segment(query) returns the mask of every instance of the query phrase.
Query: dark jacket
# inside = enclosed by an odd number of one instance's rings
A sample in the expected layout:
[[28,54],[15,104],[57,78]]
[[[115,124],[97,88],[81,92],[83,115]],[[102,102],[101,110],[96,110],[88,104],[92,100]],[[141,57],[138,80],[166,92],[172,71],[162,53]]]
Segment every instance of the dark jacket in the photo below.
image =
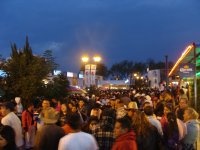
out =
[[137,150],[136,137],[134,132],[132,131],[129,132],[118,137],[115,142],[112,148],[112,150]]
[[153,128],[149,128],[149,133],[148,135],[144,137],[143,135],[137,135],[136,137],[136,141],[138,146],[138,150],[160,150],[162,145],[162,141],[161,138],[162,138],[158,132],[157,128],[153,126],[151,127]]
[[52,124],[50,125],[45,125],[41,127],[42,128],[38,130],[36,135],[35,142],[35,150],[57,150],[58,148],[58,146],[60,138],[61,138],[65,135],[64,130],[60,127],[56,125]]

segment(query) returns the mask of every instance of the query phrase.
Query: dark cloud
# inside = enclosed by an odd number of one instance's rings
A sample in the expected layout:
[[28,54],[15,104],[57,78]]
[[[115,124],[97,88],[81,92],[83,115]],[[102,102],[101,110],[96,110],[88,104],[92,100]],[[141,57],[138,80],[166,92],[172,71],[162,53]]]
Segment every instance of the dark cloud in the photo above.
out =
[[0,1],[0,54],[6,57],[10,55],[10,42],[15,42],[21,48],[25,41],[25,36],[28,35],[34,53],[40,54],[47,49],[52,49],[57,60],[63,70],[78,71],[80,64],[80,56],[87,53],[91,55],[100,54],[107,65],[126,59],[137,61],[145,60],[152,57],[156,60],[164,60],[164,55],[168,54],[170,60],[176,60],[186,46],[192,42],[199,42],[200,36],[199,31],[200,21],[199,17],[200,11],[200,2],[196,0],[191,1],[185,0],[134,0],[66,0],[55,1],[53,0],[36,0],[32,1],[22,0],[16,1]]

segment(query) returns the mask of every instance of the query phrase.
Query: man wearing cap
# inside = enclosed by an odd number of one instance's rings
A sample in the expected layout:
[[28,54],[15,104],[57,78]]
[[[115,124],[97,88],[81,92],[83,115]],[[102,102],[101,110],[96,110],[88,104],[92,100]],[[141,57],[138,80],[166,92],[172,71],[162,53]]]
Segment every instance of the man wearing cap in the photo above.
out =
[[128,107],[124,109],[127,110],[127,114],[131,121],[132,121],[133,115],[134,117],[134,113],[137,109],[138,111],[138,107],[136,102],[129,102]]
[[52,108],[53,109],[49,109],[43,110],[42,114],[40,119],[44,122],[44,125],[39,128],[36,134],[35,142],[34,147],[35,150],[54,150],[58,149],[58,145],[60,138],[61,138],[65,135],[64,130],[60,127],[56,125],[56,123],[58,120],[59,115],[57,111],[56,110]]
[[19,150],[23,149],[24,142],[23,139],[22,129],[21,122],[20,120],[14,112],[13,112],[15,107],[13,103],[11,102],[6,102],[1,105],[1,113],[3,117],[1,121],[2,124],[5,125],[11,126],[14,129],[15,133],[15,141],[17,146]]

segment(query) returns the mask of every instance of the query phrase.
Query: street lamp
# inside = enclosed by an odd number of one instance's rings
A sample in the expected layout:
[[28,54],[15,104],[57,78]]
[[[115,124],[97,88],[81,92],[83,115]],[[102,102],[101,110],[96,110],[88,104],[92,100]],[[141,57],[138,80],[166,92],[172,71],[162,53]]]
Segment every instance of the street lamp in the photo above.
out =
[[96,63],[100,62],[101,61],[101,57],[99,56],[94,56],[93,59],[94,63],[89,62],[89,57],[85,56],[84,55],[81,59],[83,60],[81,61],[85,63],[85,70],[84,79],[86,87],[90,87],[91,85],[95,85],[96,73]]

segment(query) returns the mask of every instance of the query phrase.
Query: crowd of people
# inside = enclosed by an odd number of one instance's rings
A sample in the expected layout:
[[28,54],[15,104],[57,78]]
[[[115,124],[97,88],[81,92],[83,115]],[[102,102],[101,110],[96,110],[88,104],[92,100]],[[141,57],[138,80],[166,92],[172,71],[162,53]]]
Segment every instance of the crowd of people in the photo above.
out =
[[71,95],[62,102],[56,99],[43,99],[41,104],[36,105],[31,103],[23,110],[21,100],[18,96],[15,100],[16,103],[10,102],[5,102],[0,104],[1,108],[0,149],[5,150],[22,150],[26,149],[47,150],[106,150],[191,150],[195,150],[199,132],[199,115],[196,110],[190,107],[188,97],[182,89],[178,94],[168,90],[160,91],[156,89],[133,89],[129,90],[111,90],[99,91],[97,95],[87,96],[89,95]]

